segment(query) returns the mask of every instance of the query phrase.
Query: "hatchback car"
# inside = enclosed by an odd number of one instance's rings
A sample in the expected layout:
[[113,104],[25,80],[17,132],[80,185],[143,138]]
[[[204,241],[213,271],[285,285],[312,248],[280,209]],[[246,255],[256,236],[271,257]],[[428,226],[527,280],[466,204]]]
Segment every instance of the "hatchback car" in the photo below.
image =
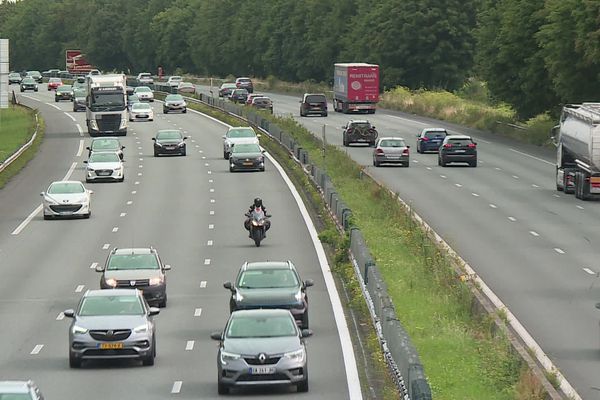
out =
[[33,381],[29,380],[30,381],[0,381],[0,399],[13,400],[45,400],[38,386]]
[[367,120],[350,120],[345,126],[341,126],[343,130],[342,135],[343,145],[348,146],[353,143],[368,143],[370,146],[374,146],[378,135],[376,128]]
[[257,109],[262,110],[266,110],[273,114],[273,105],[272,101],[269,97],[263,96],[261,97],[256,97],[252,99],[252,101],[251,106]]
[[424,128],[417,136],[417,153],[424,153],[428,151],[438,152],[441,145],[444,139],[448,134],[445,128]]
[[45,220],[60,217],[78,217],[89,218],[91,214],[91,195],[94,191],[87,190],[81,182],[77,181],[55,181],[50,184],[46,191],[41,193],[43,200],[43,216]]
[[305,93],[300,101],[300,116],[302,117],[307,116],[311,114],[317,114],[325,117],[328,115],[327,108],[327,100],[325,94],[315,94]]
[[410,146],[406,145],[404,139],[397,137],[385,137],[377,139],[373,153],[373,164],[376,168],[384,164],[399,164],[405,167],[410,167],[409,151]]
[[38,91],[38,86],[36,82],[33,78],[29,77],[24,77],[26,78],[23,78],[20,84],[20,92],[23,92],[27,90],[32,90],[36,92]]
[[9,84],[20,84],[22,80],[22,79],[21,75],[17,72],[12,72],[14,73],[10,73],[8,77]]
[[129,121],[153,121],[154,117],[153,111],[150,105],[146,103],[139,102],[132,104],[131,109],[129,113]]
[[84,89],[78,88],[74,88],[73,91],[73,111],[76,112],[81,110],[85,111],[86,109],[86,90]]
[[182,95],[176,94],[171,94],[166,96],[163,105],[163,113],[166,114],[172,111],[179,111],[183,113],[187,113],[187,104],[185,100]]
[[95,270],[102,273],[100,284],[101,289],[119,289],[123,288],[130,289],[135,288],[140,290],[146,300],[150,304],[155,304],[159,307],[166,307],[167,303],[167,285],[165,272],[171,269],[171,265],[164,265],[161,260],[156,249],[151,248],[116,248],[111,251],[106,261],[105,265],[98,265]]
[[219,97],[228,97],[231,93],[237,87],[235,83],[223,83],[220,87],[218,93]]
[[252,170],[265,171],[264,153],[258,144],[252,143],[239,143],[241,144],[236,144],[231,148],[230,157],[229,155],[230,172],[233,172],[241,170]]
[[87,164],[86,173],[86,182],[101,181],[105,180],[123,182],[124,180],[124,169],[123,165],[124,161],[119,156],[116,152],[92,152],[88,159],[83,163]]
[[156,342],[155,325],[152,317],[161,311],[157,308],[149,307],[141,292],[136,289],[113,289],[111,290],[89,290],[84,294],[75,310],[69,308],[63,312],[64,316],[72,319],[69,331],[69,367],[74,368],[80,368],[83,360],[110,359],[137,359],[142,361],[144,365],[154,365],[156,350]]
[[134,94],[137,95],[140,101],[148,101],[153,102],[154,100],[154,96],[153,92],[149,87],[145,86],[139,86],[134,89]]
[[259,144],[259,135],[257,135],[253,128],[249,127],[230,127],[227,132],[223,137],[223,155],[224,159],[228,159],[230,155],[232,147],[236,144],[249,143],[255,144]]
[[249,387],[259,385],[295,385],[298,392],[307,392],[309,388],[307,354],[304,339],[312,334],[309,330],[299,330],[289,310],[279,309],[236,310],[231,314],[224,331],[211,334],[211,338],[220,342],[217,356],[218,380],[218,394],[227,394],[231,388]]
[[470,136],[462,135],[449,135],[445,137],[440,148],[438,158],[438,165],[444,167],[448,164],[458,162],[463,163],[467,163],[472,167],[477,167],[477,143],[473,141]]
[[237,88],[247,89],[248,93],[253,93],[253,83],[251,79],[247,77],[237,77],[235,83]]
[[62,100],[72,100],[73,94],[71,85],[60,85],[62,86],[58,86],[55,92],[55,102],[58,102]]
[[167,85],[173,87],[177,87],[183,80],[184,79],[180,76],[170,76],[167,81]]
[[289,309],[298,325],[304,329],[309,329],[308,297],[306,292],[307,288],[314,285],[313,281],[309,279],[302,281],[294,264],[290,260],[283,262],[275,262],[271,261],[244,263],[241,268],[234,283],[227,281],[223,286],[231,291],[230,312],[241,309],[276,308]]
[[88,151],[88,158],[94,152],[102,152],[117,153],[121,161],[124,157],[123,149],[125,149],[125,146],[123,146],[118,138],[110,137],[98,137],[92,139],[90,146],[86,147]]
[[157,157],[160,155],[177,155],[186,156],[186,142],[187,136],[184,136],[180,130],[172,129],[167,130],[159,130],[154,138],[151,139],[154,141],[154,156]]
[[232,91],[229,97],[230,100],[235,103],[240,103],[244,104],[246,101],[249,93],[246,89],[242,89],[238,88]]
[[60,87],[63,83],[61,78],[54,77],[49,79],[47,86],[47,90],[49,91],[52,90],[56,90],[59,85]]

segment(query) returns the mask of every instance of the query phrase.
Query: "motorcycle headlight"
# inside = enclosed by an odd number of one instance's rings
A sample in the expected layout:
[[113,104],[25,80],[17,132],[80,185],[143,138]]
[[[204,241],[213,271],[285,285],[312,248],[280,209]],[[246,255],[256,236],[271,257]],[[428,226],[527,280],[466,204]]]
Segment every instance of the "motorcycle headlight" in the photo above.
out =
[[298,350],[290,352],[284,354],[284,357],[292,361],[295,361],[300,362],[304,361],[305,355],[305,349],[303,348]]
[[159,285],[164,282],[164,279],[161,277],[154,277],[149,280],[149,284],[150,286],[154,286]]
[[221,351],[220,355],[220,359],[221,363],[225,365],[229,362],[235,361],[240,359],[241,355],[238,354]]
[[149,329],[148,324],[143,324],[145,325],[141,325],[133,329],[133,332],[136,333],[143,333],[148,332]]
[[97,122],[94,120],[90,120],[89,124],[92,129],[97,130],[98,128]]
[[255,220],[252,220],[252,225],[255,226],[259,226],[259,222]]
[[113,288],[117,286],[117,280],[113,278],[108,278],[110,279],[106,279],[105,282],[107,285],[108,286],[113,287]]
[[72,333],[75,335],[82,334],[86,334],[88,331],[88,329],[75,325],[72,328]]

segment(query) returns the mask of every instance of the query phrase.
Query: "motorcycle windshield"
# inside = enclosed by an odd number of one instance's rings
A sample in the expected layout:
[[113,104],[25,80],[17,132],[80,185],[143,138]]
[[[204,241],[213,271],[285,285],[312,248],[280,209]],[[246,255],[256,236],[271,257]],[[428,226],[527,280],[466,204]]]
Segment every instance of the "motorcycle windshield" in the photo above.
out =
[[254,209],[252,213],[252,219],[255,221],[260,221],[264,219],[265,218],[265,214],[264,213],[262,210],[258,210]]

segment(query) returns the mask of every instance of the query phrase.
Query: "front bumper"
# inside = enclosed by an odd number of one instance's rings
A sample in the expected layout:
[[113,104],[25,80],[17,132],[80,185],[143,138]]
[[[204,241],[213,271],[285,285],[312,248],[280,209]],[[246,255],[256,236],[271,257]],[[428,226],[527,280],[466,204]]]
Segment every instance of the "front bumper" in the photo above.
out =
[[112,181],[118,181],[123,179],[124,175],[124,169],[122,168],[119,170],[102,169],[92,170],[86,170],[86,181],[101,181],[105,180]]
[[385,155],[377,155],[375,156],[375,160],[379,163],[392,163],[409,164],[409,156],[403,155],[389,155],[383,154]]
[[[259,364],[258,361],[248,357],[239,359],[234,361],[229,361],[224,365],[218,359],[219,369],[219,378],[220,383],[232,387],[262,386],[265,385],[290,385],[299,383],[307,379],[307,365],[306,358],[302,361],[298,361],[290,360],[280,356],[270,356],[272,360],[278,358],[278,362],[271,364]],[[252,373],[253,368],[260,367],[266,373]],[[252,364],[248,363],[248,359]]]
[[247,170],[257,170],[262,171],[265,169],[264,158],[262,161],[259,159],[230,159],[230,171]]
[[186,146],[172,145],[166,145],[160,146],[154,145],[154,150],[156,154],[161,155],[177,155],[182,154],[186,152]]
[[[100,359],[136,359],[148,357],[153,353],[152,345],[153,341],[152,334],[145,333],[137,334],[133,332],[127,339],[117,342],[100,341],[93,338],[89,332],[85,334],[77,335],[70,334],[70,339],[69,346],[71,355],[76,358],[81,360]],[[102,349],[100,346],[109,343],[113,344],[122,343],[122,347],[117,349]]]
[[45,201],[43,205],[43,210],[44,216],[59,217],[70,217],[85,216],[90,213],[90,203],[57,204],[51,204]]
[[64,100],[71,100],[72,98],[72,96],[70,94],[66,95],[60,95],[56,94],[55,96],[55,100],[57,101]]
[[29,85],[21,85],[20,90],[22,91],[31,90],[36,91],[38,90],[37,86]]
[[154,97],[149,95],[138,95],[139,100],[142,101],[147,101],[152,102],[154,101]]
[[131,114],[130,116],[130,120],[135,121],[149,121],[153,120],[153,115],[151,114],[145,113],[143,113],[138,114]]
[[186,109],[186,105],[184,104],[169,104],[165,103],[163,107],[163,111],[185,111]]

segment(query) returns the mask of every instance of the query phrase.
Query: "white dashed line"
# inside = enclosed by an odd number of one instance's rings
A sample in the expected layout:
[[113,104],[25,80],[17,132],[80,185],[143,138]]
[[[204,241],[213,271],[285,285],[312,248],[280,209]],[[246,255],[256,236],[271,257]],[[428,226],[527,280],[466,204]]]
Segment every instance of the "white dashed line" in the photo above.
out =
[[194,146],[197,148],[201,147],[197,144]]
[[117,227],[113,227],[112,232],[114,233],[118,231],[120,229]]
[[479,197],[479,194],[475,193],[471,193],[471,195],[475,197]]
[[139,158],[139,161],[143,161],[143,158]]
[[440,175],[440,176],[442,179],[446,179],[447,177],[444,175]]
[[502,171],[502,169],[498,167],[495,167],[495,170],[500,171]]
[[516,222],[516,218],[511,216],[509,216],[508,219],[513,222]]
[[42,211],[43,207],[43,205],[41,204],[32,211],[29,215],[11,234],[14,235],[18,235],[29,223],[38,213]]
[[209,191],[209,192],[214,193],[215,191],[215,189],[214,188],[210,188]]
[[553,194],[553,197],[560,198],[560,196],[556,194]]
[[554,248],[555,251],[560,254],[565,254],[565,253],[562,249],[558,248]]
[[80,157],[82,155],[84,147],[84,141],[82,138],[79,143],[79,147],[77,153],[76,152],[76,157]]
[[125,204],[130,205],[134,202],[132,201],[126,201],[128,202]]
[[213,183],[213,179],[209,179],[208,183],[209,181],[209,183]]
[[200,288],[206,288],[207,286],[207,281],[201,281],[200,284]]
[[140,164],[139,163],[138,168],[143,168],[143,166],[144,165]]
[[208,227],[208,229],[214,229],[214,224],[209,224]]
[[78,285],[75,290],[75,293],[79,293],[82,292],[85,287],[85,285]]
[[426,167],[427,170],[432,170],[432,168],[430,167]]
[[30,353],[31,355],[35,355],[39,354],[42,349],[45,346],[42,344],[37,344]]
[[83,131],[82,127],[78,124],[76,124],[76,126],[78,130],[80,136],[83,136]]
[[585,208],[579,205],[576,205],[576,209],[577,208],[581,210],[585,210],[583,209]]
[[66,112],[64,112],[64,114],[75,122],[76,120],[73,116]]
[[212,174],[212,172],[213,171],[209,170],[208,169],[207,174]]
[[[203,159],[203,160],[207,158],[204,156],[202,156],[201,159]],[[199,152],[200,153],[202,153],[201,149]]]
[[207,167],[211,164],[208,163],[203,164]]
[[529,232],[532,236],[539,237],[539,234],[537,232],[533,231],[529,231]]
[[186,351],[190,351],[193,350],[194,346],[194,341],[192,340],[188,340],[190,341],[187,341],[185,349]]
[[201,150],[198,152],[203,153],[203,151]]
[[202,312],[202,308],[196,308],[194,312],[194,317],[200,317]]
[[141,145],[139,148],[138,146],[138,150],[142,150],[142,149]]
[[215,213],[215,211],[214,210],[210,210],[209,215],[214,215]]
[[59,321],[64,319],[64,317],[65,317],[63,312],[61,312],[57,315],[56,320],[58,320]]
[[489,208],[490,207],[494,209],[498,208],[497,207],[497,206],[493,204],[489,204]]
[[127,215],[127,213],[123,212],[121,214],[120,212],[120,217],[123,217]]
[[413,163],[419,163],[419,161],[414,159],[413,160],[412,159]]
[[461,184],[457,183],[454,185],[459,188],[463,187],[462,186]]
[[96,268],[98,264],[97,262],[93,262],[93,264],[92,262],[89,268],[91,269],[95,269]]
[[137,153],[140,155],[143,155],[143,153],[141,152]]
[[210,259],[205,259],[204,261],[204,265],[210,265],[211,261]]
[[583,268],[583,270],[587,273],[591,275],[598,275],[595,272],[588,268]]
[[135,195],[137,192],[138,191],[133,190],[135,191],[131,191],[131,194]]
[[134,184],[134,185],[138,185],[141,183],[139,181],[135,181]]
[[136,175],[141,176],[143,175],[142,172],[137,172],[139,173]]
[[213,246],[213,240],[208,240],[207,242],[207,246]]
[[534,188],[539,188],[539,186],[535,184],[530,185]]
[[515,175],[513,175],[511,176],[515,179],[519,179],[519,177]]
[[172,394],[176,394],[180,393],[182,385],[182,381],[175,381],[173,384],[171,391]]
[[102,247],[103,250],[108,250],[110,248],[110,244],[109,243],[105,243]]

